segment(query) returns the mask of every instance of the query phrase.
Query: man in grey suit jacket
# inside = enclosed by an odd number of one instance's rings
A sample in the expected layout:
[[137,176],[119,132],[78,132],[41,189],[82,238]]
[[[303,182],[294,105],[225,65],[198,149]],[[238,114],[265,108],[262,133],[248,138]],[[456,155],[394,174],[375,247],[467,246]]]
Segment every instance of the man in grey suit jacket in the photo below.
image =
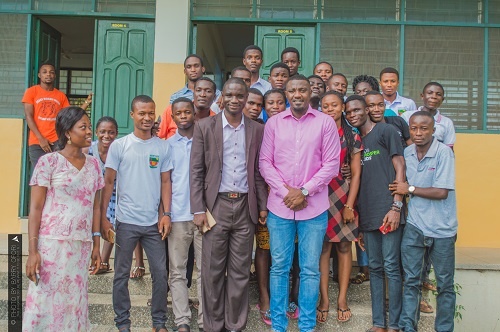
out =
[[259,172],[259,156],[264,127],[242,114],[248,95],[248,88],[241,79],[231,78],[225,83],[222,94],[224,111],[215,116],[198,121],[195,126],[191,154],[191,169],[190,188],[191,210],[194,215],[193,221],[200,230],[208,223],[205,211],[209,210],[217,223],[212,229],[204,234],[202,248],[202,291],[204,314],[204,331],[214,332],[243,330],[246,326],[249,307],[248,302],[248,288],[254,231],[259,218],[263,220],[267,219],[267,186]]

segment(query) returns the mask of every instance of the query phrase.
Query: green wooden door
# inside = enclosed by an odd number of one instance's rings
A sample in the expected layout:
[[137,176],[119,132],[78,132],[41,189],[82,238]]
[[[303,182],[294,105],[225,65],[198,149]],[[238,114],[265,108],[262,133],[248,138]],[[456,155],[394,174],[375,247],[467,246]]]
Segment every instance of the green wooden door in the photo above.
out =
[[256,44],[263,49],[263,65],[260,71],[261,77],[268,78],[270,68],[276,63],[281,61],[281,51],[287,47],[293,47],[297,48],[300,54],[301,63],[298,70],[299,73],[308,76],[312,74],[315,63],[315,27],[266,26],[256,26]]
[[[56,77],[55,86],[59,87],[59,76],[61,45],[61,34],[54,28],[38,18],[34,18],[33,25],[32,53],[30,55],[31,62],[30,81],[30,86],[37,85],[39,81],[37,74],[41,63],[50,63],[54,65],[56,70]],[[22,179],[20,198],[19,211],[19,216],[27,216],[29,212],[28,206],[30,193],[29,180],[31,177],[31,167],[29,161],[26,145],[23,151],[23,159],[24,163],[22,169],[21,179]],[[28,128],[25,121],[24,128],[25,141],[27,141]]]
[[116,119],[118,126],[119,136],[123,136],[133,131],[133,123],[129,115],[131,100],[138,95],[152,95],[153,73],[154,27],[153,22],[119,21],[98,20],[96,24],[96,44],[94,72],[94,100],[92,121],[94,125],[101,116],[110,116]]
[[[32,85],[38,84],[38,79],[37,75],[39,67],[43,63],[50,63],[55,66],[57,78],[59,77],[60,58],[61,50],[61,33],[40,19],[36,19],[35,23],[34,42],[35,44],[33,56],[34,56],[32,64],[33,65],[32,72]],[[59,79],[56,79],[55,85],[58,86]]]

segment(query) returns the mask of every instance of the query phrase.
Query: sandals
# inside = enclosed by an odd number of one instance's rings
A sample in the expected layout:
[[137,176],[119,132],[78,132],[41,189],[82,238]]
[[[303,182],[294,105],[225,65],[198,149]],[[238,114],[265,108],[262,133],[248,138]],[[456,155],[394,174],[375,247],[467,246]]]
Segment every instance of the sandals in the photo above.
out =
[[327,321],[328,317],[329,310],[328,309],[324,310],[320,310],[319,305],[316,310],[317,312],[316,317],[316,321],[319,323],[324,323]]
[[109,263],[107,263],[101,262],[99,270],[95,273],[97,274],[95,275],[107,273],[111,271],[113,271],[112,270],[109,265]]
[[358,285],[363,283],[363,282],[371,280],[364,274],[365,273],[359,272],[355,277],[350,279],[350,282],[353,284],[358,284]]
[[272,325],[270,314],[270,309],[266,310],[260,310],[260,305],[258,304],[257,303],[256,308],[259,310],[262,321],[267,325],[270,326]]
[[289,319],[295,320],[299,318],[299,308],[296,304],[295,302],[290,302],[288,307],[286,311],[286,314]]
[[130,279],[138,279],[142,278],[145,274],[145,267],[143,266],[135,266],[132,271],[130,275]]
[[[352,316],[350,308],[345,309],[337,308],[337,314],[338,312],[337,320],[342,323],[348,322],[351,318]],[[346,319],[341,319],[340,317],[342,316],[343,318],[346,313],[350,314],[348,315],[350,316]]]

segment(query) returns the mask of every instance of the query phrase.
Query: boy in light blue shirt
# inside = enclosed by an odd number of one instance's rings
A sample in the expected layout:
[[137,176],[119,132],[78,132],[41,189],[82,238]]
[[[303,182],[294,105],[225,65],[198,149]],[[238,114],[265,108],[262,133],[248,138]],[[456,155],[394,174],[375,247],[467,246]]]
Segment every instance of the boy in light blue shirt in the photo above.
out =
[[177,132],[167,140],[172,156],[173,167],[172,174],[172,230],[169,236],[168,243],[169,269],[169,284],[172,296],[172,305],[174,316],[174,321],[179,331],[190,331],[191,313],[189,306],[189,297],[186,274],[189,250],[191,243],[194,243],[195,260],[198,269],[197,280],[197,294],[199,302],[198,313],[198,327],[203,330],[203,317],[201,293],[201,263],[202,235],[192,221],[193,217],[190,206],[190,186],[189,182],[190,166],[190,158],[195,118],[194,103],[188,98],[178,98],[172,102],[172,118],[177,126]]
[[388,187],[395,194],[410,195],[407,222],[404,232],[401,247],[402,260],[405,276],[403,299],[403,305],[399,326],[402,331],[409,332],[417,331],[423,274],[425,268],[424,256],[427,252],[434,267],[438,290],[437,301],[437,312],[435,322],[435,331],[453,331],[456,296],[454,291],[455,245],[458,224],[456,212],[454,154],[450,148],[433,137],[435,129],[434,117],[428,112],[418,110],[410,118],[410,135],[414,144],[405,149],[406,173],[409,183],[396,181]]

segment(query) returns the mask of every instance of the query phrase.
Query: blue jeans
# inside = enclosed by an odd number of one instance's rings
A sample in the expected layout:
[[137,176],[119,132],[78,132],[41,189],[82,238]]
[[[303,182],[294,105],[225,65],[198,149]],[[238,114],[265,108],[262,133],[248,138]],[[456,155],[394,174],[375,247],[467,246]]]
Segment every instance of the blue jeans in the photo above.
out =
[[[370,284],[372,307],[372,314],[373,326],[383,328],[398,329],[401,311],[402,293],[402,280],[400,266],[400,255],[402,232],[402,225],[396,230],[384,235],[378,230],[363,233],[366,250],[368,255],[370,276]],[[386,285],[384,277],[388,279],[389,293],[389,319],[387,324],[385,308],[385,303]]]
[[286,315],[286,310],[288,306],[289,276],[294,254],[294,243],[296,234],[298,234],[298,247],[300,274],[299,296],[300,312],[298,325],[301,332],[313,331],[316,325],[316,319],[315,310],[319,292],[319,282],[320,278],[319,263],[324,238],[327,226],[327,211],[312,219],[299,221],[281,218],[270,212],[267,221],[270,237],[270,248],[272,260],[270,275],[270,306],[273,331],[283,332],[287,330],[288,321]]
[[368,266],[368,257],[366,251],[363,251],[359,245],[358,242],[355,242],[356,251],[357,261],[359,267],[366,266]]
[[437,332],[454,331],[454,320],[456,296],[454,289],[455,253],[455,246],[456,236],[444,238],[437,238],[427,237],[416,227],[408,223],[405,228],[401,247],[403,267],[405,272],[405,277],[403,301],[403,307],[399,325],[402,330],[409,332],[416,331],[419,318],[419,306],[421,295],[421,289],[425,271],[425,253],[428,252],[430,259],[433,265],[438,288],[435,328]]

